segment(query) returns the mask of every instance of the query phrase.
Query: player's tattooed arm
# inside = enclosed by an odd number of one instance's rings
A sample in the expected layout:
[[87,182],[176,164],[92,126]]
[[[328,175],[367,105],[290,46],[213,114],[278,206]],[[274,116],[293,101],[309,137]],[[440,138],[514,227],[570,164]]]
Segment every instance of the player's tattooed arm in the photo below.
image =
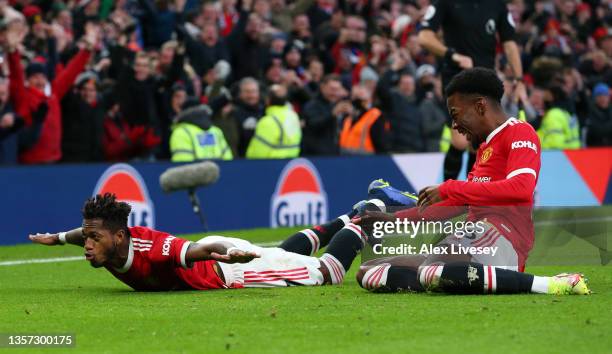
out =
[[260,257],[260,255],[254,252],[241,250],[231,243],[223,241],[207,243],[192,243],[188,248],[185,257],[186,262],[189,264],[197,261],[210,260],[214,260],[227,263],[246,263],[256,258]]
[[[52,246],[53,245],[60,245],[65,244],[63,243],[59,233],[48,233],[42,234],[39,233],[35,234],[29,235],[29,239],[34,243]],[[80,227],[69,231],[65,233],[65,243],[67,243],[83,247],[84,245],[84,240],[82,228]]]

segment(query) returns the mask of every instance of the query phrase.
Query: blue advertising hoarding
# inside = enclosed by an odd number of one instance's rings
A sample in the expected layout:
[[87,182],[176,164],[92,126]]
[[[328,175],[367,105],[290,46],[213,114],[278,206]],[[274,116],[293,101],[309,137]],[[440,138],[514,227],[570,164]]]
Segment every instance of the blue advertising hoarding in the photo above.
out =
[[[441,181],[443,155],[436,153],[362,157],[339,157],[285,160],[239,160],[218,162],[222,176],[216,184],[197,190],[211,230],[223,230],[319,223],[348,211],[355,202],[366,198],[368,185],[373,179],[384,178],[397,188],[413,191]],[[99,192],[112,191],[133,206],[130,225],[145,225],[176,234],[203,231],[199,219],[193,212],[186,192],[164,193],[159,185],[159,175],[174,164],[154,163],[25,166],[0,168],[0,178],[4,195],[0,210],[2,221],[0,228],[0,244],[28,243],[27,234],[39,232],[56,232],[77,227],[81,222],[80,209],[85,199]],[[610,157],[612,149],[604,149],[596,153],[603,159],[603,166],[585,168],[581,167],[581,157],[570,156],[563,152],[544,152],[536,203],[543,206],[596,205],[612,202],[610,192]],[[592,153],[583,158],[593,159]]]

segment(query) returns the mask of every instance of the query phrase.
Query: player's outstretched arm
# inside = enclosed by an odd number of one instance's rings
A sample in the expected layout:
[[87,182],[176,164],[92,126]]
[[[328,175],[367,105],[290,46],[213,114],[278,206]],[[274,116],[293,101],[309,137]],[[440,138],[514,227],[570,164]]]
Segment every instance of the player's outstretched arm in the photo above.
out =
[[192,243],[186,252],[185,259],[188,264],[199,261],[210,260],[214,260],[227,263],[247,263],[256,258],[260,257],[260,255],[254,252],[241,250],[231,243],[227,242],[214,242],[212,243],[203,244],[197,243]]
[[50,246],[57,245],[63,245],[67,243],[75,245],[82,247],[84,246],[84,240],[82,230],[80,227],[64,233],[59,233],[49,234],[51,233],[40,234],[40,233],[29,235],[29,239],[34,243],[36,243]]

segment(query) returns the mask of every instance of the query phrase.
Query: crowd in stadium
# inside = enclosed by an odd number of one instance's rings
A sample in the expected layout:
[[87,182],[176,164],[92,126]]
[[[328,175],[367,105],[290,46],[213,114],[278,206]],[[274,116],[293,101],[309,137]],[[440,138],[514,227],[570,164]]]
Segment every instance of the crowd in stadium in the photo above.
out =
[[[180,0],[0,0],[1,31],[0,116],[0,163],[38,164],[43,163],[172,159],[179,162],[207,158],[247,158],[438,151],[445,148],[445,126],[448,120],[439,71],[441,59],[421,48],[417,35],[431,0],[224,0],[214,1]],[[601,0],[514,0],[507,3],[515,28],[524,74],[521,78],[512,77],[501,46],[495,64],[507,87],[504,108],[509,116],[520,116],[540,130],[549,113],[579,134],[579,141],[570,146],[551,143],[542,147],[552,149],[612,145],[612,107],[609,100],[612,81],[612,3]],[[546,133],[569,135],[557,127]]]

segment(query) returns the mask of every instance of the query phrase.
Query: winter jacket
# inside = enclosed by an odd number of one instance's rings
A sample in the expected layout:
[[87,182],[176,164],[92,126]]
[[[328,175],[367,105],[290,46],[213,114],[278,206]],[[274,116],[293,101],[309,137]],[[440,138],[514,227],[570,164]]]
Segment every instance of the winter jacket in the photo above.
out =
[[253,136],[259,119],[264,116],[264,108],[263,104],[258,104],[254,106],[250,106],[239,100],[238,100],[235,105],[231,115],[237,127],[239,139],[238,140],[238,156],[243,157],[246,155],[246,151]]
[[319,95],[305,105],[302,111],[302,117],[305,123],[303,132],[301,156],[321,155],[339,155],[339,125],[338,118],[334,116],[332,112],[334,105],[323,97]]
[[91,52],[87,50],[81,50],[70,60],[65,69],[58,73],[51,83],[51,94],[47,96],[37,89],[25,86],[25,77],[18,50],[9,54],[8,59],[10,71],[10,99],[17,113],[23,118],[27,126],[32,123],[32,114],[42,102],[46,102],[48,109],[41,131],[39,140],[30,148],[21,152],[19,158],[21,163],[30,164],[55,162],[61,159],[62,119],[60,101],[69,90],[76,78],[82,71],[89,60]]
[[226,141],[222,131],[217,127],[212,124],[210,114],[212,113],[208,107],[204,106],[197,106],[181,112],[177,117],[177,123],[173,126],[170,141],[170,149],[173,162],[190,162],[208,159],[216,159],[231,160],[233,157],[231,150]]
[[392,138],[391,149],[398,152],[420,152],[425,151],[425,143],[422,133],[422,120],[418,105],[415,98],[407,97],[395,89],[392,89],[399,79],[399,73],[390,70],[384,74],[377,86],[376,91],[377,96],[380,102],[380,108],[384,113],[391,125]]
[[612,104],[605,109],[603,109],[594,104],[591,104],[590,113],[586,123],[586,142],[587,146],[612,146]]
[[82,100],[78,93],[74,92],[70,92],[62,101],[62,110],[64,114],[63,118],[62,161],[67,162],[90,162],[103,160],[103,154],[102,139],[104,132],[104,120],[106,112],[106,108],[101,95],[94,104],[89,104]]

